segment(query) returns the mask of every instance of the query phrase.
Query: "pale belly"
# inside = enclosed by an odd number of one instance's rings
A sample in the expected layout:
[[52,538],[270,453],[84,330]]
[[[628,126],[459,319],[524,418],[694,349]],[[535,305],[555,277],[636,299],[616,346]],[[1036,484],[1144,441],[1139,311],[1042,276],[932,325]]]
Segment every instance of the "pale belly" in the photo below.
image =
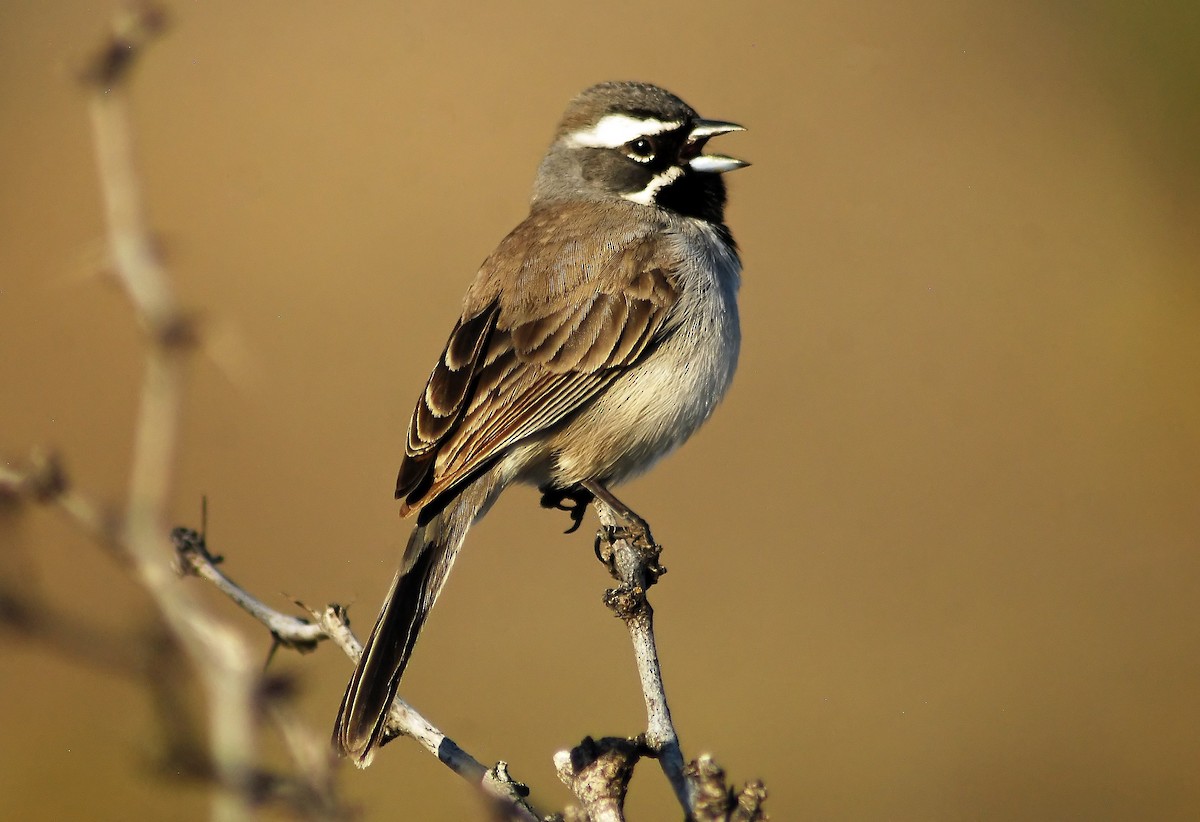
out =
[[618,483],[643,471],[688,439],[710,416],[732,382],[740,346],[740,329],[736,301],[739,267],[736,257],[710,237],[712,241],[704,264],[695,267],[677,305],[676,329],[644,363],[624,374],[586,410],[544,442],[552,456],[548,464],[543,463],[527,479],[542,485],[548,478],[562,488],[589,479]]

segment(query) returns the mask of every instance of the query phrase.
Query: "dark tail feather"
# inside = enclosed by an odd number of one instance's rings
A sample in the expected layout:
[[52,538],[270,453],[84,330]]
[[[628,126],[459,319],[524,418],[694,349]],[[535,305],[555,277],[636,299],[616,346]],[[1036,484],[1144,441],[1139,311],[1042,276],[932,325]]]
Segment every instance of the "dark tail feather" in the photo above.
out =
[[414,529],[405,552],[403,564],[393,583],[344,695],[333,732],[333,746],[361,767],[369,765],[383,731],[388,711],[425,619],[442,588],[471,524],[486,511],[500,489],[494,475],[486,474],[470,486],[454,501],[427,523]]

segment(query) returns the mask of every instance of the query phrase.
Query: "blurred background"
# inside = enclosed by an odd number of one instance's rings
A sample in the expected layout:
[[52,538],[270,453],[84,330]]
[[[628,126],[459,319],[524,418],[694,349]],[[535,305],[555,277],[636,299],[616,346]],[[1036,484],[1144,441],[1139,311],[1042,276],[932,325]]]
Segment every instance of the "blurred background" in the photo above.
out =
[[[654,592],[666,680],[686,755],[712,751],[736,781],[764,778],[774,819],[1194,819],[1200,806],[1200,152],[1200,12],[1194,2],[856,2],[412,4],[247,3],[169,3],[173,26],[137,71],[133,94],[146,191],[180,295],[203,316],[208,345],[191,369],[174,518],[196,527],[207,494],[209,541],[235,579],[273,604],[348,602],[360,631],[370,626],[408,532],[390,495],[408,416],[479,262],[525,214],[533,173],[568,98],[601,79],[640,79],[665,85],[706,115],[748,125],[720,148],[755,165],[730,177],[729,222],[744,251],[743,356],[733,390],[710,424],[683,449],[621,494],[652,523],[670,573]],[[73,74],[107,27],[110,3],[19,1],[0,10],[0,457],[16,460],[37,443],[62,450],[77,486],[110,503],[122,501],[141,369],[141,341],[123,297],[99,271],[102,225],[85,102]],[[402,694],[481,760],[506,759],[545,809],[567,803],[550,758],[585,735],[632,735],[645,723],[626,631],[599,603],[608,578],[592,557],[590,533],[563,536],[567,515],[539,510],[534,492],[518,488],[473,532],[406,676]],[[144,690],[10,635],[0,638],[0,815],[4,818],[206,818],[206,789],[155,770],[158,725]],[[51,510],[2,520],[0,568],[95,625],[139,630],[151,609],[120,569]],[[477,816],[475,795],[415,744],[396,742],[365,773],[342,768],[341,790],[370,817],[452,821]],[[325,735],[351,667],[332,647],[310,656],[281,653],[271,665],[300,677],[302,714]],[[677,819],[666,782],[650,763],[631,785],[631,819]],[[212,594],[210,603],[269,651],[266,632]]]

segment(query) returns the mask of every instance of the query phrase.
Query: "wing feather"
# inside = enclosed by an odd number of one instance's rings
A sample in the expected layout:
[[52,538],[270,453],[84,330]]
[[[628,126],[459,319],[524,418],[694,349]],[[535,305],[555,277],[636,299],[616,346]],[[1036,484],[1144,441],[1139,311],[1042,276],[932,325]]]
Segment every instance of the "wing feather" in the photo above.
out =
[[678,297],[668,272],[676,267],[653,224],[614,239],[605,225],[623,205],[575,207],[574,218],[535,212],[511,234],[485,263],[467,295],[463,317],[456,326],[413,414],[396,487],[404,515],[426,507],[433,511],[457,489],[521,441],[564,424],[651,350]]

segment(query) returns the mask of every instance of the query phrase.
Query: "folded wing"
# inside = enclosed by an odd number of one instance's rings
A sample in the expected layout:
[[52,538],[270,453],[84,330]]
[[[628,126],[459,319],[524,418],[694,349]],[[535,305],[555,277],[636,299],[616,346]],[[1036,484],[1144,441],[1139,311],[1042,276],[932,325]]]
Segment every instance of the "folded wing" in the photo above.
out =
[[[604,227],[612,207],[582,205],[570,210],[557,209],[552,217],[535,212],[511,234],[485,263],[468,293],[464,314],[454,329],[414,411],[395,491],[404,515],[422,508],[422,520],[434,515],[457,490],[526,438],[552,429],[570,420],[624,371],[642,361],[660,340],[678,295],[670,273],[676,269],[656,224],[615,239]],[[530,241],[549,237],[554,243]]]

